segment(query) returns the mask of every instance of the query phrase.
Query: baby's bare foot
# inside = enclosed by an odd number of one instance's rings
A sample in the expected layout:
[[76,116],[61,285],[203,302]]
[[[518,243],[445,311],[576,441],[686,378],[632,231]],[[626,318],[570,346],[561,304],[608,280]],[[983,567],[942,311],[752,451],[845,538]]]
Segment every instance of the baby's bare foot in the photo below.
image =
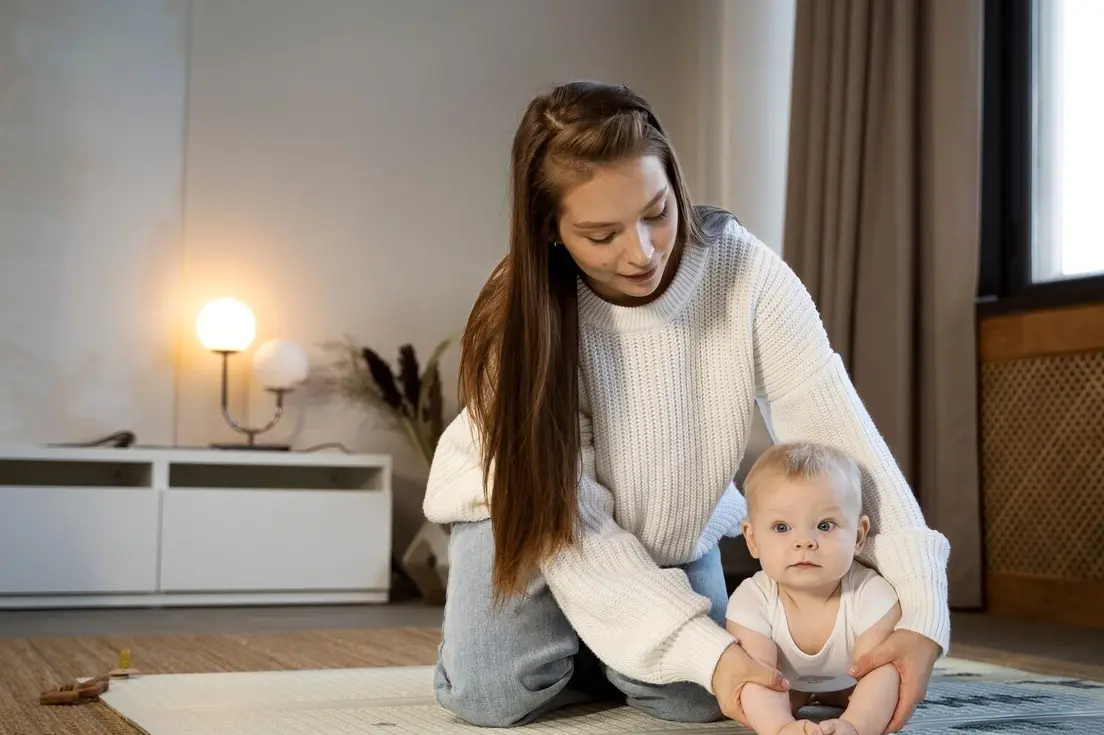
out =
[[840,719],[821,721],[820,726],[823,735],[858,735],[858,732],[852,724],[846,720]]
[[799,720],[785,726],[777,735],[822,735],[822,729],[817,725],[807,720]]

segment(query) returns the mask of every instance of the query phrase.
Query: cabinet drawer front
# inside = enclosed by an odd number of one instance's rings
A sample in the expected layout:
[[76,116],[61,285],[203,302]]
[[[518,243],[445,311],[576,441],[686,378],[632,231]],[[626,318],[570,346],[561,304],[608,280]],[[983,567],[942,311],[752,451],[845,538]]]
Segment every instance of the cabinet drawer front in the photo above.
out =
[[61,487],[26,487],[0,486],[0,559],[0,594],[44,594],[151,593],[156,591],[157,556],[158,494],[149,488]]
[[164,493],[162,529],[161,586],[163,592],[275,591],[300,590],[382,590],[390,587],[391,523],[390,495],[380,491],[188,489]]

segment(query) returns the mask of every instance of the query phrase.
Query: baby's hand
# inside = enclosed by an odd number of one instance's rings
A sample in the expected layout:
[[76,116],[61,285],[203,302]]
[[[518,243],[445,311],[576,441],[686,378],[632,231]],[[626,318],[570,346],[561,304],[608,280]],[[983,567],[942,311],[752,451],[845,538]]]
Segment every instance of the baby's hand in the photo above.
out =
[[818,725],[807,720],[799,720],[786,725],[783,729],[778,732],[778,735],[822,735],[823,731]]
[[858,732],[852,724],[846,720],[840,719],[821,721],[820,726],[823,735],[859,735]]

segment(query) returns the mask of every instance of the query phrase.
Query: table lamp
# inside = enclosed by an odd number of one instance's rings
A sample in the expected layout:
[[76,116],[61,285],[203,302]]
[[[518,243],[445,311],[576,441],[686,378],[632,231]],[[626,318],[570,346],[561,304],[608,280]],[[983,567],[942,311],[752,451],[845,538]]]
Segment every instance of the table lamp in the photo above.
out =
[[221,408],[224,419],[235,431],[246,435],[247,441],[243,444],[213,443],[212,447],[220,449],[255,449],[287,451],[291,447],[281,444],[257,444],[256,436],[272,429],[279,421],[283,412],[285,394],[294,389],[307,378],[309,370],[307,357],[295,343],[281,339],[269,340],[258,347],[253,358],[253,372],[263,387],[275,395],[275,414],[264,426],[247,428],[235,419],[229,408],[229,357],[250,347],[256,335],[256,320],[248,306],[234,298],[220,298],[206,304],[196,318],[196,331],[202,346],[222,356]]

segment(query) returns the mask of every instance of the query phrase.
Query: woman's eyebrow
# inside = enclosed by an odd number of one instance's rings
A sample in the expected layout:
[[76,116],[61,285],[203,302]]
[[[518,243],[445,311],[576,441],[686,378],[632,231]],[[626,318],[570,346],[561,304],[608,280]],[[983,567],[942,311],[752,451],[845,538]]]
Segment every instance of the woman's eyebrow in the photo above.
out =
[[[597,229],[617,226],[620,223],[612,222],[579,222],[572,225],[579,229]],[[665,185],[642,209],[641,212],[645,212],[653,206],[666,195],[668,190]]]

